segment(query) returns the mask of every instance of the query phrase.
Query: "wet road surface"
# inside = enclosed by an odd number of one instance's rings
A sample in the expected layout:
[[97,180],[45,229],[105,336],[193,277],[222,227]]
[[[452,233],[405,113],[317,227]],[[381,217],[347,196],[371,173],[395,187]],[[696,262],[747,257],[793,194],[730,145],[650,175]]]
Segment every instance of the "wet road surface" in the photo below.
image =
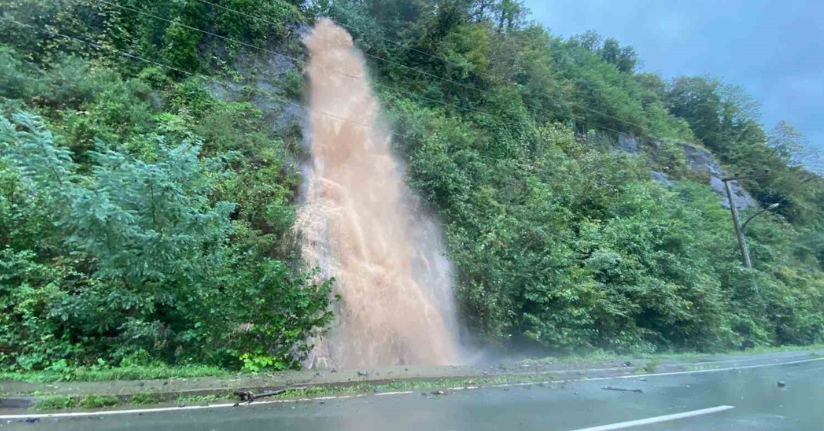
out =
[[[511,430],[572,431],[723,406],[733,406],[729,410],[667,422],[627,428],[642,430],[777,430],[824,431],[824,361],[818,360],[806,363],[715,372],[649,376],[639,378],[573,382],[542,387],[537,385],[455,391],[442,396],[421,393],[372,395],[366,397],[297,403],[263,404],[250,406],[77,418],[45,418],[33,423],[2,421],[0,429],[85,431],[92,430],[161,430],[206,431],[283,430],[308,431],[415,430],[474,431]],[[621,389],[641,389],[644,393],[604,390],[606,386]],[[786,382],[786,386],[779,388],[778,381]]]

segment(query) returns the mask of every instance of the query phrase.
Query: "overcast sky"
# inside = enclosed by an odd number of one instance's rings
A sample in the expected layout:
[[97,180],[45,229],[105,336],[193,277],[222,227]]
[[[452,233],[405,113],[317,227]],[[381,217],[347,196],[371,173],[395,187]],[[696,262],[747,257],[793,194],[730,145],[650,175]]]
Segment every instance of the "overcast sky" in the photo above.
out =
[[615,37],[624,45],[633,45],[642,60],[644,71],[661,73],[665,77],[710,74],[741,86],[763,104],[763,121],[769,131],[779,120],[785,120],[806,134],[809,141],[819,148],[824,148],[824,0],[525,0],[532,13],[532,18],[547,26],[553,34],[568,37],[593,28],[604,37]]

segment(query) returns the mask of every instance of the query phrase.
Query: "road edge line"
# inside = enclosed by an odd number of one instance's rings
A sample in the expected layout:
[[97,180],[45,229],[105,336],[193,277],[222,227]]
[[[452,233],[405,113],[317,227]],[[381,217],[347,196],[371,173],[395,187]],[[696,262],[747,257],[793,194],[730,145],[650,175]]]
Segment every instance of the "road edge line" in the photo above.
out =
[[730,410],[736,407],[730,406],[722,405],[722,406],[690,411],[674,414],[660,416],[636,420],[617,423],[573,430],[574,431],[609,431],[623,429],[672,421],[699,416],[712,414]]
[[[106,416],[128,414],[165,412],[170,411],[196,410],[212,408],[223,408],[237,406],[247,406],[331,400],[357,398],[372,395],[402,395],[414,393],[413,390],[372,394],[364,394],[281,400],[258,401],[250,404],[244,403],[233,403],[176,407],[151,408],[147,409],[114,410],[91,412],[76,412],[10,415],[0,415],[0,420],[14,420],[56,418]],[[596,381],[653,377],[718,372],[739,370],[824,361],[824,357],[811,359],[786,362],[704,370],[632,375],[562,380],[555,380],[482,386],[472,386],[451,388],[447,391],[456,391],[486,388],[499,388],[523,386],[530,386],[542,384]]]

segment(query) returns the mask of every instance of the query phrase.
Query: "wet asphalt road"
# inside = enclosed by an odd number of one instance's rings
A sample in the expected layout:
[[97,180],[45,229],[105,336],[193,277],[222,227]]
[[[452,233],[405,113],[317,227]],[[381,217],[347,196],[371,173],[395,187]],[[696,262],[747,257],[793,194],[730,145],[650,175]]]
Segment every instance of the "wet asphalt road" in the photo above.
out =
[[[35,423],[3,423],[0,430],[63,430],[67,431],[122,430],[239,431],[253,430],[338,431],[385,430],[400,431],[418,431],[573,430],[727,405],[736,407],[729,411],[665,423],[629,428],[641,430],[777,430],[824,431],[824,360],[799,364],[708,373],[695,373],[667,376],[568,383],[561,387],[522,386],[456,391],[443,396],[413,394],[374,396],[359,398],[283,404],[263,404],[246,407],[164,412],[89,418],[42,419]],[[632,389],[644,389],[644,393],[608,391],[605,386]],[[787,382],[783,389],[776,384],[779,380]]]

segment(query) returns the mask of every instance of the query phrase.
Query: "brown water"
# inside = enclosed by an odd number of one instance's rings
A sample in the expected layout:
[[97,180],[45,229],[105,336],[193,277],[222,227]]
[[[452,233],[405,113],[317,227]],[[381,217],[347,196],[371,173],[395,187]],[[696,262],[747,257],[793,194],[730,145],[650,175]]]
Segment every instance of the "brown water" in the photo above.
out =
[[310,265],[320,267],[326,276],[336,277],[335,290],[343,299],[336,307],[336,325],[331,334],[316,341],[316,346],[308,361],[311,367],[356,367],[388,364],[452,364],[458,362],[455,310],[450,266],[444,255],[440,231],[431,218],[416,208],[416,199],[405,184],[403,167],[391,154],[392,136],[381,120],[380,106],[369,85],[365,63],[348,33],[328,20],[320,20],[304,42],[310,51],[308,70],[310,81],[310,122],[309,133],[312,161],[306,169],[305,205],[299,215],[298,226],[303,236],[303,255]]

